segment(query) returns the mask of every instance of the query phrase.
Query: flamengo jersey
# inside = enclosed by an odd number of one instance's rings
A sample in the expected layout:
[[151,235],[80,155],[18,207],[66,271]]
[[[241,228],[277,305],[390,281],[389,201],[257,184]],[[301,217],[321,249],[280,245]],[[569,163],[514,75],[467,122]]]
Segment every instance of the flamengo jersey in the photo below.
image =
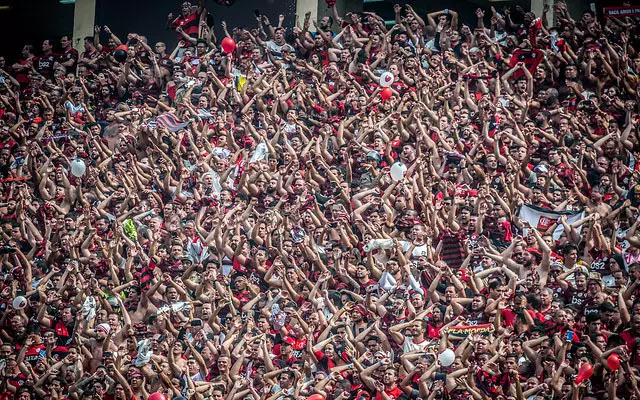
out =
[[172,23],[172,28],[174,29],[179,26],[181,27],[186,34],[192,37],[197,37],[199,30],[199,17],[197,13],[192,13],[185,17],[179,17],[175,19]]
[[48,78],[53,76],[54,68],[55,63],[57,58],[55,54],[49,53],[38,58],[35,64],[35,67],[38,73]]

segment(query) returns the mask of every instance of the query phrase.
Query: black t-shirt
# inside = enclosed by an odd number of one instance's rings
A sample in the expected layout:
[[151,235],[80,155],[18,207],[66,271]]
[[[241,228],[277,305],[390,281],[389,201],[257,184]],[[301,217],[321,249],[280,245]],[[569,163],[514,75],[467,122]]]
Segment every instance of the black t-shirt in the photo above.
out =
[[50,53],[47,55],[43,55],[36,60],[35,65],[36,71],[42,75],[46,78],[50,78],[53,76],[55,63],[58,57],[54,53]]
[[574,305],[582,309],[584,303],[587,298],[587,292],[578,290],[574,287],[569,287],[565,292],[566,303]]
[[73,328],[75,324],[73,321],[68,325],[66,325],[60,320],[54,317],[51,321],[50,328],[54,329],[56,333],[57,339],[57,344],[60,346],[69,346],[72,341]]

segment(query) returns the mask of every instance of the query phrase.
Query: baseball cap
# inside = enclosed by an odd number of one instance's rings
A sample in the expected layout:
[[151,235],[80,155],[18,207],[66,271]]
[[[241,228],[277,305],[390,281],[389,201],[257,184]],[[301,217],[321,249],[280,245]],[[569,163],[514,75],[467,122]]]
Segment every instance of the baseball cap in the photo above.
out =
[[366,158],[370,160],[381,161],[381,157],[379,153],[376,151],[372,151],[374,150],[370,151],[366,154]]
[[289,336],[285,336],[283,339],[281,344],[293,345],[295,343],[295,339]]
[[530,247],[525,250],[534,256],[539,263],[542,259],[542,255],[540,251],[536,248]]

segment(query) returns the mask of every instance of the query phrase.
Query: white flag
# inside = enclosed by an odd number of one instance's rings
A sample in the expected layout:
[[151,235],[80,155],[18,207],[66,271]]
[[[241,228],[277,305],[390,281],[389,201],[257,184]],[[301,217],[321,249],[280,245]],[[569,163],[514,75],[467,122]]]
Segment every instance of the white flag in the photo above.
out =
[[[584,211],[564,211],[558,212],[528,204],[524,204],[520,209],[518,216],[521,220],[525,220],[529,222],[531,226],[537,228],[539,231],[544,232],[556,222],[557,222],[562,215],[566,215],[568,224],[571,224],[585,217]],[[554,240],[558,240],[562,235],[564,231],[563,227],[560,223],[553,233]],[[580,232],[581,226],[576,229]]]

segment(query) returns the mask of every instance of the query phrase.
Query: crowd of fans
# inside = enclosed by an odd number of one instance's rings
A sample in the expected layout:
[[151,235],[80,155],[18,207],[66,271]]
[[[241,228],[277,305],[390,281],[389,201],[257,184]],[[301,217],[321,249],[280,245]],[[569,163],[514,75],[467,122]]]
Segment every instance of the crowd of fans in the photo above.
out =
[[[167,16],[166,27],[176,31],[178,46],[150,42],[140,32],[118,38],[107,26],[97,27],[78,54],[68,36],[24,47],[18,63],[0,62],[0,232],[1,236],[0,399],[86,399],[145,400],[156,391],[172,399],[430,399],[462,400],[639,399],[640,337],[640,136],[638,132],[640,71],[640,25],[635,17],[599,19],[590,10],[573,17],[561,0],[538,17],[518,7],[477,9],[477,20],[462,23],[453,9],[421,15],[409,6],[395,5],[395,26],[369,11],[314,19],[304,14],[292,28],[257,12],[253,30],[221,26],[232,47],[223,51],[203,2],[182,4],[179,14]],[[392,73],[391,98],[382,97],[381,75]],[[576,384],[576,373],[586,364],[594,366],[591,378]],[[537,222],[522,217],[523,206],[543,214]],[[408,168],[403,177],[391,176],[398,162]],[[615,354],[619,368],[608,361]]]

